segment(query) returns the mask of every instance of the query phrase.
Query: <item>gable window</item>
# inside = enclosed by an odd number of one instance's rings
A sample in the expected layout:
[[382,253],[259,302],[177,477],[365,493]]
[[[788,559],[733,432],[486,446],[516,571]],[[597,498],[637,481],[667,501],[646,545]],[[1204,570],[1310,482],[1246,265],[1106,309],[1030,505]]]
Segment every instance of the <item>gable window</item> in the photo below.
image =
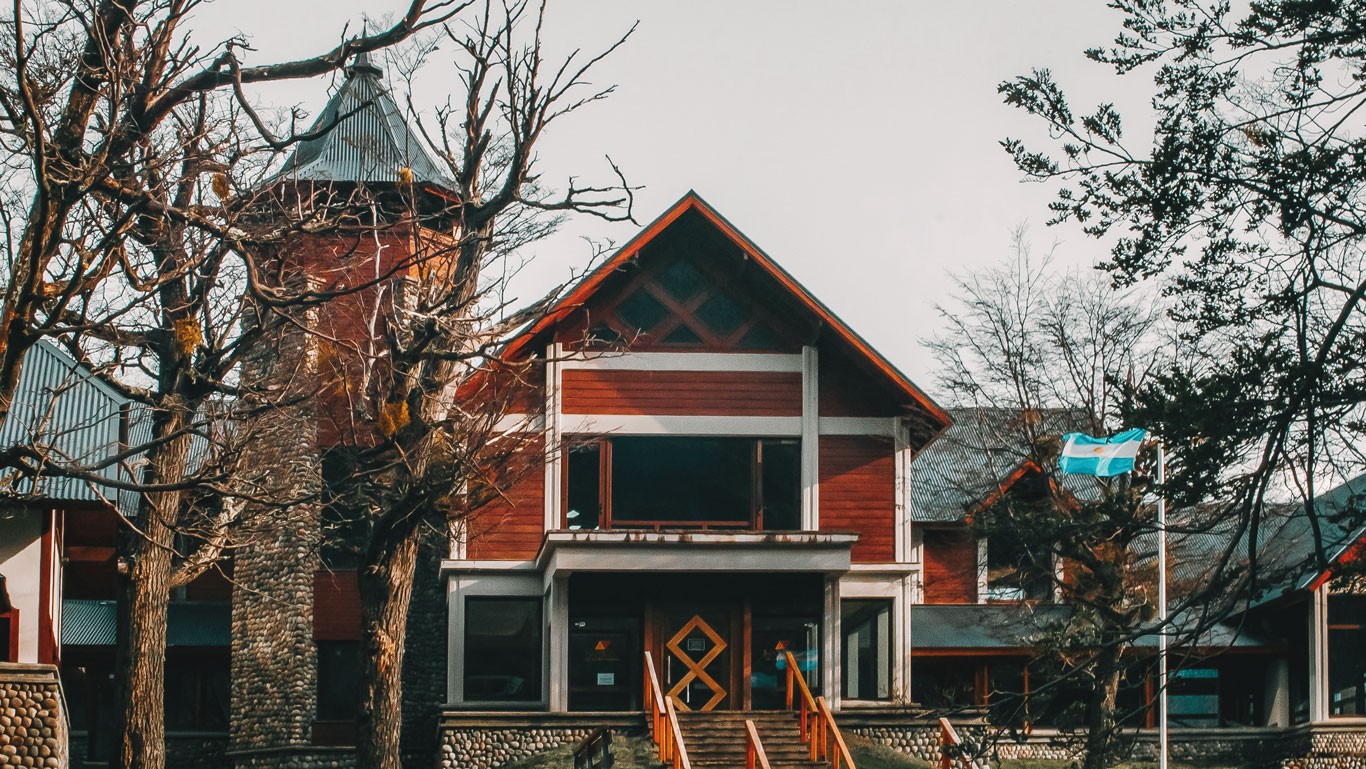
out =
[[795,530],[800,528],[800,442],[795,439],[764,439],[717,437],[613,436],[570,448],[567,453],[565,526],[571,530],[621,528],[721,528],[760,530]]

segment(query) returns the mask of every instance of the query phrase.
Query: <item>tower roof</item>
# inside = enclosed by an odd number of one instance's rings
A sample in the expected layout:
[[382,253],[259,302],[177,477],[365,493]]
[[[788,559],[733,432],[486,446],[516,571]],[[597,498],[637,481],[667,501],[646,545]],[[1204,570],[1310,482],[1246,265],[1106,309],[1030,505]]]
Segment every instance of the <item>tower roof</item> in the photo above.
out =
[[294,153],[274,179],[323,182],[397,183],[402,169],[409,168],[414,183],[429,183],[450,189],[452,184],[418,135],[412,130],[383,81],[383,71],[370,62],[368,54],[361,52],[345,70],[345,80],[328,102],[308,132],[313,134],[333,125],[321,135],[299,143]]

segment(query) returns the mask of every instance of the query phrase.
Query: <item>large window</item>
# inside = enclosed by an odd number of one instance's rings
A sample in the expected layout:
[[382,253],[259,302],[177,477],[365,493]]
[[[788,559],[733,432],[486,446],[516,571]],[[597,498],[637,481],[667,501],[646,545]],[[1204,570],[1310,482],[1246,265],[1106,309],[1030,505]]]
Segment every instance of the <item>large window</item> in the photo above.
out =
[[795,530],[800,528],[800,443],[794,439],[765,439],[710,437],[613,437],[571,447],[567,453],[565,526],[572,530],[684,527],[771,530]]
[[470,702],[539,702],[542,698],[542,607],[540,598],[468,597],[465,604],[464,699]]
[[843,636],[842,665],[843,676],[842,693],[845,698],[863,700],[888,700],[891,696],[892,640],[892,603],[888,600],[846,600],[841,602],[841,624]]
[[1330,595],[1328,599],[1328,672],[1329,716],[1366,716],[1366,596]]

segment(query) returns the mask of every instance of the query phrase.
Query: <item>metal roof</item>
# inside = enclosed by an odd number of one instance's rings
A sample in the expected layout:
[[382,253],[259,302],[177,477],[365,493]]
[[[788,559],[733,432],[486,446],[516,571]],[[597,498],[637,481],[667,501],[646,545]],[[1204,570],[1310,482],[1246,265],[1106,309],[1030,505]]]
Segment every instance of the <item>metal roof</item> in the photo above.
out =
[[[1074,412],[1058,409],[1036,411],[1042,422],[1029,430],[1025,429],[1023,411],[1016,409],[992,408],[958,408],[949,410],[954,423],[943,435],[917,455],[911,466],[912,521],[924,523],[948,523],[961,521],[965,514],[1003,488],[1012,475],[1035,455],[1025,436],[1031,432],[1040,435],[1059,435],[1077,428],[1081,421]],[[1082,476],[1057,475],[1058,479],[1073,493],[1085,499],[1095,491]]]
[[[226,603],[173,602],[169,605],[167,645],[174,647],[226,647],[230,645],[230,605]],[[107,600],[67,599],[62,602],[62,645],[67,646],[114,646],[116,642],[116,602]]]
[[[1036,645],[1043,634],[1067,621],[1070,611],[1069,607],[1053,604],[1034,605],[1024,604],[973,604],[969,605],[913,605],[910,610],[912,649],[938,649],[1027,650]],[[1220,623],[1201,632],[1195,643],[1198,647],[1221,648],[1258,648],[1277,642],[1273,639],[1261,638],[1247,629]],[[1193,621],[1173,618],[1174,634],[1183,637],[1182,627],[1195,628]],[[1137,639],[1133,645],[1144,648],[1157,646],[1157,635],[1149,635]]]
[[435,184],[450,189],[453,185],[417,134],[412,130],[383,81],[383,71],[371,63],[367,54],[360,54],[345,70],[345,78],[308,131],[322,134],[300,143],[273,181],[285,181],[397,183],[401,169],[410,169],[413,182]]
[[[151,428],[146,409],[128,399],[51,343],[40,340],[26,353],[9,417],[0,426],[0,449],[18,445],[42,446],[53,464],[95,465],[118,452],[121,446],[121,422],[127,418],[127,438],[130,446],[144,441]],[[6,479],[11,491],[24,495],[33,495],[55,500],[98,502],[111,499],[127,514],[136,510],[138,494],[80,480],[40,474],[36,479],[30,477]],[[126,482],[140,479],[141,470],[126,462],[100,469],[99,476]]]

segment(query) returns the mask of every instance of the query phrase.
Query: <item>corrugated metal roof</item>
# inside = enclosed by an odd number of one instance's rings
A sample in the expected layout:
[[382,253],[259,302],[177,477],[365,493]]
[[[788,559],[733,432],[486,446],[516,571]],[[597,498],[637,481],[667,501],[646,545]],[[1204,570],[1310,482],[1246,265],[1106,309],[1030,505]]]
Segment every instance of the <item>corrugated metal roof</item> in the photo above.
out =
[[[1001,489],[1002,484],[1033,455],[1025,436],[1031,432],[1043,436],[1062,434],[1076,429],[1081,422],[1076,415],[1066,410],[1044,410],[1035,413],[1043,421],[1029,431],[1024,430],[1022,411],[996,408],[958,408],[949,411],[954,423],[942,436],[919,454],[911,465],[912,521],[926,523],[960,522],[966,513]],[[1058,475],[1059,480],[1073,493],[1085,497],[1095,491],[1082,476]]]
[[[0,449],[18,445],[42,446],[53,464],[91,465],[100,463],[120,451],[121,420],[128,418],[130,433],[145,432],[150,422],[141,406],[122,396],[104,381],[49,342],[40,340],[25,355],[18,385],[9,417],[0,426]],[[42,475],[35,479],[28,477],[10,479],[13,493],[66,501],[100,501],[106,498],[114,500],[126,514],[136,510],[137,494],[82,480]],[[101,469],[98,473],[105,478],[126,482],[140,478],[140,470],[126,462]]]
[[[1044,634],[1067,620],[1070,608],[1058,605],[979,604],[975,605],[913,605],[910,611],[912,648],[917,649],[940,649],[1025,650],[1035,646]],[[1244,628],[1220,624],[1202,631],[1195,645],[1210,648],[1255,648],[1277,643],[1274,639],[1262,638]],[[1195,630],[1195,624],[1176,617],[1173,621],[1174,635],[1179,638],[1189,634],[1182,629]],[[1156,634],[1138,638],[1134,645],[1142,648],[1157,647]]]
[[442,168],[432,157],[424,143],[406,122],[400,109],[384,84],[382,70],[370,63],[368,54],[361,54],[345,72],[345,79],[330,99],[309,131],[313,133],[335,125],[321,136],[300,143],[275,180],[388,183],[398,182],[401,168],[409,168],[415,182],[433,183],[449,189],[453,187]]
[[[230,605],[226,603],[172,603],[168,609],[168,647],[226,647],[230,645]],[[116,606],[115,601],[79,599],[66,599],[62,605],[62,642],[64,646],[114,646],[116,642]]]

